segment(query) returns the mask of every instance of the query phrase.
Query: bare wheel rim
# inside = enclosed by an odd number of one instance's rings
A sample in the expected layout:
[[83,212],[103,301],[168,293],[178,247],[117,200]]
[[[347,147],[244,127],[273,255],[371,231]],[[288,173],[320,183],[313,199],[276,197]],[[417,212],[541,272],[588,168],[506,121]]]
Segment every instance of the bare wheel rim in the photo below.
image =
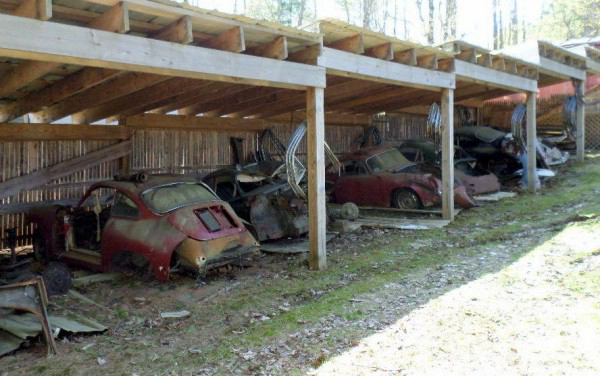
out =
[[405,191],[399,191],[396,196],[396,203],[398,208],[405,209],[418,209],[420,206],[419,198],[413,192]]

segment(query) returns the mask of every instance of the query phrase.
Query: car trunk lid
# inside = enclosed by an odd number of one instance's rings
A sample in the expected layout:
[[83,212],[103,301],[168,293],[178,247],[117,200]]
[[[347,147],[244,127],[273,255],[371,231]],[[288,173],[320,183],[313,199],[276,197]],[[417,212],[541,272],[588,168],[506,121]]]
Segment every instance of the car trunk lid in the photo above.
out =
[[176,228],[190,237],[199,240],[209,240],[245,231],[245,228],[239,219],[228,205],[224,203],[213,203],[202,205],[196,205],[179,209],[169,214],[168,221]]

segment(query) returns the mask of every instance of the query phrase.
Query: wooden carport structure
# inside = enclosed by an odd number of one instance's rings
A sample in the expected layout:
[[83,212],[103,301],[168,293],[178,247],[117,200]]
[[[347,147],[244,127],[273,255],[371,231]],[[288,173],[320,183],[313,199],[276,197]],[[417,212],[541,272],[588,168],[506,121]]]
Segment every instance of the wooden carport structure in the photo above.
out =
[[[224,130],[239,128],[262,129],[265,122],[240,119],[264,110],[256,110],[264,93],[279,99],[285,99],[306,110],[308,129],[309,206],[311,254],[324,256],[310,265],[313,269],[324,267],[325,242],[324,179],[324,128],[323,95],[325,84],[325,68],[294,62],[297,55],[304,56],[321,53],[321,38],[318,34],[236,16],[230,16],[174,3],[162,3],[144,0],[119,1],[113,0],[1,0],[0,8],[0,52],[5,70],[0,77],[0,95],[4,100],[0,113],[0,121],[7,122],[26,114],[35,125],[0,124],[0,140],[114,139],[116,134],[128,139],[131,130],[146,127],[183,127]],[[123,141],[114,146],[0,183],[0,197],[5,198],[106,160],[121,158],[123,169],[128,169],[126,155],[131,152],[131,141]],[[122,126],[90,126],[102,119],[107,122],[117,119]],[[64,120],[75,125],[63,126],[49,123]],[[165,115],[179,109],[181,116]]]
[[531,192],[535,192],[536,180],[535,175],[537,171],[536,166],[536,98],[537,94],[538,66],[518,59],[493,53],[489,50],[461,41],[452,41],[443,44],[441,47],[456,54],[455,67],[456,80],[457,104],[472,105],[481,105],[486,100],[515,93],[524,93],[527,97],[527,111],[526,124],[527,130],[528,188]]
[[[573,82],[577,90],[584,93],[585,89],[586,70],[588,69],[586,57],[582,56],[567,49],[552,44],[546,41],[529,41],[522,44],[511,46],[502,50],[500,55],[505,56],[513,56],[539,66],[539,72],[538,87],[540,88],[569,80]],[[577,118],[576,153],[577,161],[583,161],[585,153],[585,110],[583,105],[577,105]]]

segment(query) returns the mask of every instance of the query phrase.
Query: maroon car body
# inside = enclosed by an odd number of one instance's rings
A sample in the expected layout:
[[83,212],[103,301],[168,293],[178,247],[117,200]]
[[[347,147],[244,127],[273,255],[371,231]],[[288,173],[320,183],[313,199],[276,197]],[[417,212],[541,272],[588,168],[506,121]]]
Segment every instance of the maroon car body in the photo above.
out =
[[143,257],[149,262],[158,280],[167,280],[172,266],[178,264],[193,271],[201,272],[211,267],[224,264],[258,249],[258,244],[229,205],[217,197],[208,187],[194,179],[182,177],[150,176],[145,182],[125,181],[109,181],[93,184],[75,207],[53,205],[37,207],[28,213],[28,220],[37,225],[33,247],[50,260],[58,260],[103,272],[108,271],[115,261],[124,257]]
[[[342,167],[340,174],[330,165],[327,169],[327,180],[330,184],[329,191],[333,202],[341,203],[352,202],[360,206],[396,207],[406,209],[416,209],[432,206],[441,203],[441,181],[430,174],[417,172],[415,164],[407,160],[395,147],[372,147],[357,150],[344,156],[340,160]],[[455,186],[455,204],[462,207],[471,207],[476,205],[467,194],[464,186]]]

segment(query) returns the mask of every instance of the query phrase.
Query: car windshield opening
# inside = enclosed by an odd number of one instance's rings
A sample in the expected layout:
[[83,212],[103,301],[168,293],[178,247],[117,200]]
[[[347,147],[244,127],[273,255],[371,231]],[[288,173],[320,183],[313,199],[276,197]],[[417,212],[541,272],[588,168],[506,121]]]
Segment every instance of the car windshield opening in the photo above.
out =
[[369,167],[374,173],[386,171],[389,172],[397,172],[411,166],[415,165],[415,163],[411,162],[404,157],[401,152],[396,149],[392,149],[394,150],[389,150],[374,156],[368,159],[367,163]]
[[175,183],[172,184],[154,187],[146,191],[142,194],[142,199],[151,210],[156,213],[165,213],[178,208],[195,204],[217,200],[218,199],[212,192],[202,185],[194,183]]

